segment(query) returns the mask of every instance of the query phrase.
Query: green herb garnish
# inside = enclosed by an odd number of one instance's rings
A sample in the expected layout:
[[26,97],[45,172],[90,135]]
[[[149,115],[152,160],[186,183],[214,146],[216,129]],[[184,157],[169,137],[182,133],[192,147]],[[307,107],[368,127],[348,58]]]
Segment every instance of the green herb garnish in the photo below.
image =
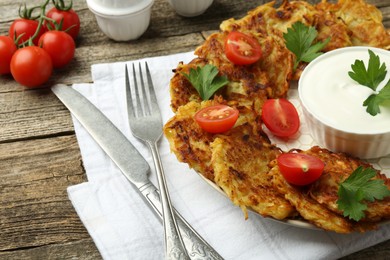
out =
[[313,27],[309,27],[298,21],[293,24],[292,27],[287,29],[287,33],[282,34],[286,43],[286,47],[295,54],[296,58],[294,65],[294,70],[296,69],[300,61],[306,62],[310,62],[322,54],[324,52],[320,52],[328,43],[330,40],[330,36],[324,41],[313,44],[314,40],[316,39],[318,34],[317,30]]
[[376,174],[375,170],[371,168],[364,168],[360,165],[345,181],[341,183],[339,187],[338,194],[339,199],[337,201],[338,209],[342,210],[344,216],[359,222],[365,215],[363,211],[367,209],[367,205],[362,201],[364,200],[373,202],[376,199],[381,200],[386,197],[390,195],[390,191],[384,183],[384,181],[378,179],[374,180],[372,179]]
[[202,67],[197,66],[197,69],[190,68],[190,74],[181,73],[188,79],[198,92],[202,100],[206,100],[210,99],[213,94],[219,89],[228,83],[230,83],[226,76],[218,76],[219,71],[216,66],[209,64]]
[[[367,70],[364,63],[362,60],[355,60],[355,63],[351,65],[352,71],[349,71],[348,74],[351,78],[360,84],[368,87],[374,91],[376,91],[380,83],[385,79],[387,72],[385,63],[380,63],[379,56],[375,55],[374,51],[368,50],[369,54],[369,60]],[[386,101],[386,100],[390,100],[390,79],[387,83],[379,92],[372,94],[363,102],[363,106],[367,106],[366,111],[373,116],[377,115],[380,111],[379,105]]]
[[390,79],[385,86],[376,94],[372,94],[363,102],[363,106],[367,106],[366,111],[373,116],[378,115],[376,114],[380,113],[380,109],[379,105],[384,103],[385,101],[389,101],[390,99]]

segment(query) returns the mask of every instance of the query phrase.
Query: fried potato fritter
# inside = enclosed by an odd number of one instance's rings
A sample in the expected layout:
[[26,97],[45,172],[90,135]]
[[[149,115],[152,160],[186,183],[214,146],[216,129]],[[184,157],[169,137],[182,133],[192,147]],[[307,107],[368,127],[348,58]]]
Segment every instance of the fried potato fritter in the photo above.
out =
[[275,188],[282,194],[284,194],[285,198],[292,204],[303,218],[316,226],[326,230],[330,230],[339,233],[350,233],[356,231],[362,232],[373,229],[377,226],[371,224],[357,223],[349,220],[340,215],[335,213],[327,208],[326,205],[319,203],[309,195],[306,189],[291,185],[284,179],[275,160],[269,164],[274,166],[269,173],[272,178],[272,182]]
[[363,0],[339,0],[336,6],[336,16],[343,20],[343,21],[351,32],[351,39],[352,45],[361,46],[369,46],[387,49],[390,49],[390,37],[382,23],[383,18],[381,12],[374,6],[364,2]]
[[[208,179],[214,181],[214,174],[211,162],[211,149],[209,144],[215,139],[214,135],[207,133],[201,129],[194,119],[194,116],[197,111],[201,109],[201,104],[193,101],[185,105],[180,107],[175,116],[168,121],[164,126],[164,134],[170,143],[171,151],[174,152],[178,160],[187,164],[196,171],[200,173]],[[211,105],[214,102],[207,102]]]
[[195,54],[217,67],[222,75],[226,75],[231,82],[242,84],[247,91],[256,91],[261,88],[266,90],[268,97],[273,98],[281,97],[285,96],[289,87],[289,82],[292,72],[293,56],[283,43],[276,37],[272,35],[266,36],[248,31],[241,31],[258,40],[262,49],[262,58],[257,62],[248,66],[242,66],[236,65],[229,61],[226,56],[224,50],[224,45],[229,32],[214,33],[207,38],[204,44],[195,50]]
[[[390,49],[390,33],[383,27],[381,11],[361,0],[339,0],[336,4],[323,0],[314,6],[304,1],[290,1],[284,0],[279,7],[275,7],[275,1],[267,3],[252,10],[242,19],[228,19],[220,24],[220,31],[211,35],[195,51],[196,58],[187,64],[179,63],[170,82],[171,109],[176,113],[164,126],[164,133],[170,144],[170,148],[180,162],[186,163],[196,171],[220,187],[233,203],[242,209],[246,218],[248,208],[264,216],[279,219],[302,218],[320,228],[341,233],[362,232],[376,228],[378,221],[390,219],[390,198],[367,203],[366,217],[358,222],[346,219],[336,205],[339,184],[344,180],[360,165],[370,167],[370,165],[358,159],[317,147],[304,151],[296,150],[292,152],[306,153],[320,158],[326,165],[322,176],[314,183],[305,187],[297,187],[289,184],[282,176],[276,163],[276,158],[283,152],[271,143],[262,129],[261,115],[262,106],[267,99],[285,97],[292,80],[297,80],[307,64],[302,61],[294,72],[293,67],[295,55],[286,48],[283,34],[297,21],[316,28],[318,33],[316,41],[330,40],[323,50],[324,52],[347,46],[364,45]],[[262,49],[262,58],[253,64],[244,66],[235,65],[226,58],[224,47],[227,36],[232,31],[240,31],[258,40]],[[226,104],[239,110],[239,117],[233,129],[221,134],[213,134],[205,132],[194,119],[196,112],[205,107],[218,104]],[[229,79],[229,83],[215,93],[213,100],[203,101],[196,90],[183,74],[209,63],[217,67],[220,75],[224,75]],[[390,179],[378,172],[375,178],[384,180],[386,185],[390,188]]]
[[[371,167],[369,164],[358,159],[347,156],[346,154],[329,152],[331,151],[315,146],[306,151],[294,150],[289,152],[305,153],[316,157],[320,159],[324,162],[325,166],[324,170],[320,178],[312,184],[306,187],[298,187],[287,183],[280,172],[278,167],[276,161],[270,162],[272,181],[276,189],[283,194],[285,194],[285,198],[291,202],[302,217],[317,226],[327,230],[331,230],[340,233],[349,233],[355,231],[362,232],[376,228],[375,222],[382,220],[390,219],[390,196],[382,200],[377,200],[367,203],[368,208],[365,211],[366,217],[358,222],[353,221],[343,217],[343,213],[337,208],[338,190],[340,183],[347,179],[358,166]],[[384,180],[386,185],[390,188],[390,179],[377,171],[377,176],[373,179],[380,179]]]
[[[347,179],[358,166],[363,166],[364,168],[371,167],[371,165],[355,158],[352,158],[344,154],[337,153],[333,153],[325,149],[322,149],[318,147],[314,147],[304,153],[315,156],[322,160],[326,165],[322,175],[319,180],[318,180],[310,186],[309,193],[311,197],[319,203],[326,206],[330,210],[338,214],[342,215],[342,212],[337,208],[338,190],[340,183]],[[361,221],[373,222],[390,219],[390,196],[381,200],[374,200],[376,201],[366,203],[368,207],[364,212],[366,216]],[[383,180],[386,186],[390,189],[390,179],[376,170],[376,177],[373,179],[379,179]]]
[[278,219],[283,219],[296,214],[295,208],[272,187],[268,173],[269,169],[268,162],[276,158],[282,151],[270,144],[268,137],[261,130],[257,114],[244,105],[236,107],[240,110],[240,117],[233,128],[226,133],[219,135],[210,134],[203,131],[194,119],[194,114],[202,108],[212,105],[224,103],[223,99],[218,98],[214,100],[198,103],[193,101],[179,108],[176,114],[164,127],[164,133],[170,142],[171,146],[179,161],[186,162],[198,172],[222,188],[235,204],[241,208],[247,217],[247,207],[264,216],[268,216]]
[[353,46],[351,38],[352,33],[342,19],[339,19],[336,13],[337,9],[336,5],[323,1],[316,5],[317,14],[315,16],[315,20],[314,25],[318,32],[317,41],[324,41],[328,38],[330,38],[329,43],[324,47],[323,51],[325,52],[333,50],[344,47]]
[[266,163],[275,158],[280,154],[279,150],[263,140],[263,137],[251,133],[251,128],[246,125],[242,125],[234,130],[231,134],[226,136],[222,135],[218,137],[211,143],[212,155],[212,164],[214,167],[215,183],[224,190],[233,203],[241,207],[247,218],[247,207],[266,217],[272,217],[276,219],[284,219],[293,215],[296,215],[294,207],[277,191],[273,187],[271,183],[271,179],[268,173],[270,169]]

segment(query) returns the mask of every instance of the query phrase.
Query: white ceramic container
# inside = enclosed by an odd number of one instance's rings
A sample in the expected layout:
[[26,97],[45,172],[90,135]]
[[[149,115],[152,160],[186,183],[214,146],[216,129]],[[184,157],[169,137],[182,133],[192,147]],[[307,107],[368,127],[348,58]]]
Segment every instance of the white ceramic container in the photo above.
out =
[[[298,83],[298,90],[304,116],[314,139],[322,146],[336,152],[344,152],[363,159],[376,158],[390,154],[390,102],[380,107],[382,113],[372,116],[367,113],[363,103],[366,98],[375,92],[369,88],[361,85],[352,79],[348,74],[356,60],[362,60],[367,68],[369,57],[368,48],[380,57],[380,63],[385,63],[387,68],[390,69],[390,52],[382,49],[367,47],[348,47],[335,50],[324,54],[310,63],[304,70]],[[388,71],[385,80],[378,86],[377,92],[390,80],[390,71]]]
[[186,17],[192,17],[200,15],[204,13],[210,6],[213,2],[213,0],[168,0],[168,1],[175,11],[180,15]]
[[127,1],[121,0],[111,0],[113,5],[114,6],[108,6],[111,2],[107,0],[86,0],[90,11],[94,13],[98,24],[102,32],[110,38],[116,41],[125,41],[134,40],[140,37],[147,29],[150,22],[151,10],[154,0],[131,0]]
[[95,3],[106,8],[125,8],[129,6],[133,6],[140,2],[139,0],[94,0]]

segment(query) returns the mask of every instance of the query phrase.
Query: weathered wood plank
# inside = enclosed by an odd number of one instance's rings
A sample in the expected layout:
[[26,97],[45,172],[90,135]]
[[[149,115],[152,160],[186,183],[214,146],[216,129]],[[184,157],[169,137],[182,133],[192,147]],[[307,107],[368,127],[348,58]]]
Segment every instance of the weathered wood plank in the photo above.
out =
[[97,250],[95,245],[91,239],[87,238],[72,242],[60,244],[52,244],[34,248],[27,248],[23,250],[18,250],[17,254],[13,251],[5,252],[0,252],[0,259],[15,260],[19,260],[23,259],[28,260],[56,260],[54,259],[69,260],[79,259],[88,260],[98,260],[102,258]]
[[[65,108],[48,89],[27,90],[19,85],[9,76],[0,76],[0,165],[0,259],[101,259],[100,255],[69,201],[66,192],[68,186],[87,181],[69,112]],[[99,30],[94,16],[88,9],[85,1],[74,1],[74,8],[80,14],[82,26],[80,36],[77,41],[76,56],[69,67],[56,71],[47,85],[58,83],[74,83],[91,82],[90,66],[95,63],[112,62],[177,53],[193,50],[197,46],[212,32],[218,29],[220,22],[231,17],[240,18],[249,10],[264,2],[256,0],[246,1],[216,0],[207,12],[201,16],[193,18],[186,18],[176,15],[166,0],[156,0],[152,10],[152,17],[149,29],[139,40],[121,43],[110,40]],[[44,0],[1,0],[0,5],[0,34],[7,34],[8,28],[17,15],[17,6],[25,1],[30,7]],[[389,255],[390,241],[383,243],[347,257],[344,259],[385,259]],[[384,16],[384,24],[390,29],[390,1],[367,0],[380,8]]]
[[26,139],[30,139],[34,137],[38,137],[47,136],[64,132],[73,132],[73,125],[68,111],[48,89],[46,90],[28,90],[16,92],[8,92],[0,94],[0,142],[10,142],[14,140]]
[[73,241],[88,238],[87,234],[72,206],[67,196],[66,187],[86,181],[78,145],[74,135],[66,136],[0,144],[0,161],[2,166],[0,170],[0,188],[1,192],[0,209],[0,251],[11,250],[19,248],[34,247],[55,243]]

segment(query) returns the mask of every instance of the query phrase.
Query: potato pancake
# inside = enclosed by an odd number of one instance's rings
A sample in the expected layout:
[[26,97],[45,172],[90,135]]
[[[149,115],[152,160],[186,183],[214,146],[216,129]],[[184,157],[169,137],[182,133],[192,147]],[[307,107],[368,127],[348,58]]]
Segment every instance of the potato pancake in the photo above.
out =
[[295,208],[304,219],[318,227],[339,233],[350,233],[355,231],[362,232],[374,229],[377,227],[373,224],[369,223],[360,223],[349,220],[329,209],[326,205],[319,203],[309,195],[308,187],[301,187],[290,185],[283,177],[275,160],[270,163],[270,166],[273,166],[269,173],[272,178],[272,182],[275,189],[285,196],[285,197]]
[[390,49],[390,36],[386,30],[382,23],[383,18],[381,12],[374,6],[366,3],[362,0],[340,0],[336,5],[336,16],[340,18],[347,26],[351,33],[351,39],[352,45],[359,46],[369,46],[387,49]]
[[[371,167],[369,164],[355,158],[348,157],[344,154],[337,153],[333,153],[325,149],[322,149],[318,147],[314,147],[304,153],[315,156],[321,159],[326,165],[322,175],[319,180],[312,184],[309,190],[309,195],[319,203],[326,206],[330,210],[341,215],[342,213],[337,207],[336,202],[338,198],[338,188],[341,182],[348,178],[351,174],[358,166]],[[367,221],[372,222],[390,219],[390,196],[381,200],[376,200],[373,202],[367,202],[368,209],[364,212],[366,216],[360,221]],[[373,179],[380,179],[384,181],[386,186],[390,189],[390,179],[376,170],[376,177]]]
[[[297,80],[307,63],[301,62],[295,72],[293,68],[295,55],[287,49],[283,35],[297,20],[308,26],[313,26],[318,32],[317,41],[330,40],[323,51],[327,51],[353,45],[365,45],[390,49],[390,33],[383,28],[381,11],[361,0],[340,0],[336,3],[330,3],[324,0],[314,6],[304,1],[289,1],[285,0],[279,7],[275,7],[275,2],[269,2],[250,11],[241,19],[228,19],[220,24],[220,31],[211,35],[195,51],[196,58],[187,64],[179,63],[170,82],[171,109],[176,113],[164,126],[164,133],[170,144],[170,148],[180,162],[186,163],[196,171],[219,186],[235,205],[239,206],[247,218],[247,208],[264,216],[279,219],[302,218],[320,228],[341,233],[362,232],[376,228],[378,221],[390,219],[390,197],[380,201],[369,202],[365,218],[357,223],[345,218],[337,208],[337,193],[340,182],[346,178],[360,165],[370,166],[358,159],[316,147],[303,151],[295,151],[313,155],[324,161],[326,166],[321,178],[312,184],[302,188],[290,185],[280,173],[275,159],[283,152],[271,143],[262,129],[261,115],[262,106],[267,99],[285,97],[292,80]],[[217,134],[206,133],[195,121],[194,116],[201,108],[221,104],[236,108],[239,112],[239,117],[234,127],[225,133]],[[237,31],[257,40],[261,45],[262,57],[256,62],[249,65],[235,65],[225,56],[225,44],[228,34],[233,31]],[[216,92],[212,100],[203,101],[195,88],[183,74],[189,74],[191,69],[204,66],[211,63],[218,69],[219,74],[227,77],[230,82]],[[378,172],[376,178],[384,180],[390,189],[390,179]]]
[[217,135],[210,134],[201,129],[194,119],[195,113],[204,107],[225,103],[221,97],[216,99],[199,103],[193,101],[179,108],[176,114],[164,127],[164,133],[170,142],[172,150],[176,155],[179,161],[186,162],[192,168],[222,188],[232,201],[243,210],[246,217],[248,207],[264,216],[268,216],[278,219],[282,219],[297,214],[293,206],[276,191],[272,187],[270,180],[267,175],[269,170],[268,162],[276,158],[282,152],[272,144],[259,127],[258,116],[248,107],[236,104],[240,112],[240,116],[234,127],[229,131],[223,134]]
[[247,207],[266,217],[272,217],[276,219],[284,219],[297,214],[294,207],[277,191],[273,188],[270,177],[267,162],[276,158],[281,152],[263,139],[264,137],[251,133],[251,128],[246,124],[234,129],[230,135],[222,135],[218,137],[210,144],[212,151],[212,163],[214,170],[215,179],[214,181],[227,195],[231,199],[233,203],[241,207],[247,218]]

